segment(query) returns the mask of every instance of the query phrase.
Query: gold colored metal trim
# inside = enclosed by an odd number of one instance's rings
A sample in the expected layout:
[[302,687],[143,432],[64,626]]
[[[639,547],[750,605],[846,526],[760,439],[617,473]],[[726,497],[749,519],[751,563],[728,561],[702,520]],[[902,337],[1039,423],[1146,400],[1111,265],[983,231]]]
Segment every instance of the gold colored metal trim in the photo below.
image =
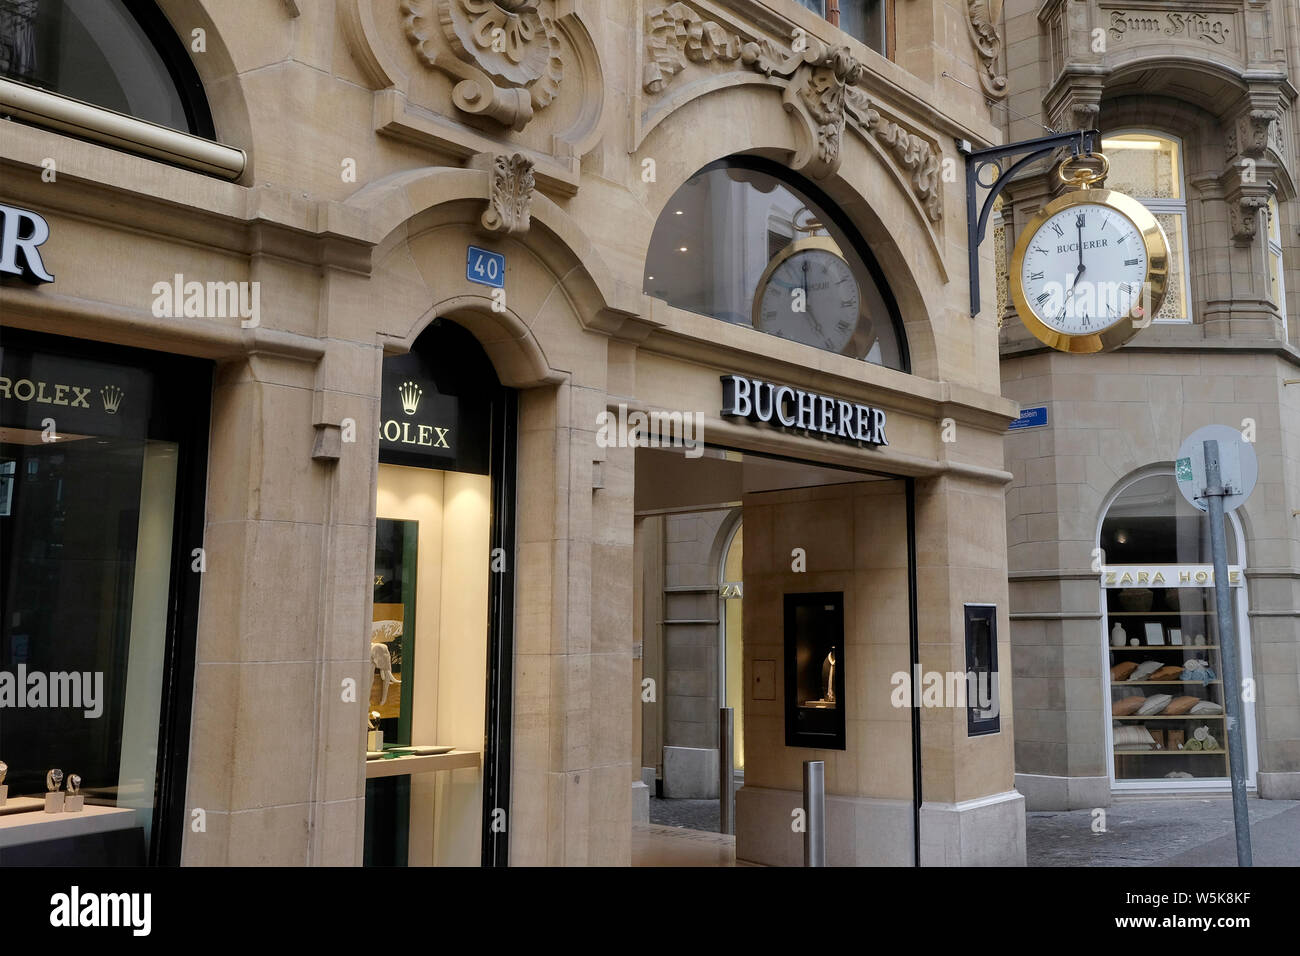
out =
[[[1085,188],[1061,196],[1037,212],[1018,236],[1009,264],[1009,289],[1014,306],[1023,323],[1036,338],[1053,349],[1068,353],[1094,353],[1114,350],[1130,340],[1158,314],[1166,294],[1169,275],[1169,245],[1163,230],[1156,218],[1138,201],[1124,194],[1104,189]],[[1024,260],[1030,241],[1049,218],[1066,209],[1085,205],[1104,206],[1129,220],[1142,236],[1147,256],[1147,271],[1144,283],[1151,291],[1150,316],[1136,316],[1147,320],[1143,325],[1135,325],[1135,317],[1131,312],[1104,330],[1086,335],[1067,334],[1047,326],[1029,304],[1023,285]]]

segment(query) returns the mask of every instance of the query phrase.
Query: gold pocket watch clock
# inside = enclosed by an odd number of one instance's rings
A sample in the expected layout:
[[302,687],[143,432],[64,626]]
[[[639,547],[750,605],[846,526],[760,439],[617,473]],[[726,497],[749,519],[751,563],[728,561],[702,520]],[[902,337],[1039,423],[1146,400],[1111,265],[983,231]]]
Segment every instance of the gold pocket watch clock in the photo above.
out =
[[1018,238],[1011,257],[1008,276],[1011,299],[1021,320],[1034,336],[1051,348],[1070,353],[1093,353],[1113,350],[1128,341],[1159,312],[1165,296],[1169,269],[1169,244],[1160,223],[1142,204],[1125,194],[1090,186],[1108,173],[1110,163],[1100,152],[1091,155],[1101,163],[1099,172],[1066,159],[1056,171],[1062,182],[1079,188],[1055,199],[1035,214]]
[[843,354],[866,342],[867,332],[862,331],[860,291],[851,266],[841,255],[834,241],[826,236],[813,236],[793,241],[772,258],[756,285],[751,323],[759,330],[807,345]]

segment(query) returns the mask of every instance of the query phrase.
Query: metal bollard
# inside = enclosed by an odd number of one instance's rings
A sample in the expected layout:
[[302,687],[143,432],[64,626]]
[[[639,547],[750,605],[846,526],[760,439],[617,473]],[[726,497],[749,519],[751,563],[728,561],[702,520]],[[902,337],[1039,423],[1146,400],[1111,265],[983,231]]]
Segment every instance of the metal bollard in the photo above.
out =
[[719,832],[723,834],[734,834],[734,779],[733,775],[734,755],[734,712],[732,708],[724,707],[719,711],[719,785],[720,815]]
[[803,799],[806,818],[806,827],[804,835],[804,867],[826,867],[825,805],[824,760],[803,762]]

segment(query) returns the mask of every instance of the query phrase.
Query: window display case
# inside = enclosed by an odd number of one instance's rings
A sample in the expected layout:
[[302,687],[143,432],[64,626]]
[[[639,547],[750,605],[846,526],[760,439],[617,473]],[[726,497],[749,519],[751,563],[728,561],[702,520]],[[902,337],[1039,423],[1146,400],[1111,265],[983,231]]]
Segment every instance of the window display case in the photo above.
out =
[[[1141,571],[1147,582],[1190,581],[1206,586],[1158,587],[1113,587],[1106,590],[1112,756],[1116,782],[1158,779],[1228,778],[1229,774],[1221,645],[1210,568],[1171,567]],[[1241,588],[1231,587],[1235,613]],[[1234,584],[1240,584],[1240,571],[1229,571]]]
[[844,639],[844,592],[820,592],[784,595],[785,693],[786,746],[845,750],[844,678],[845,668]]

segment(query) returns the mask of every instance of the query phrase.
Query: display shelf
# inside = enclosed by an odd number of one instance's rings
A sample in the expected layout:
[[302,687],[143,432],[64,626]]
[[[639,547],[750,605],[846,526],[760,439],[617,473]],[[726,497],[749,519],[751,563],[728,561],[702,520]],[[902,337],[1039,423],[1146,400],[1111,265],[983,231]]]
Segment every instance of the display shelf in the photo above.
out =
[[0,807],[0,816],[28,812],[34,810],[43,810],[44,800],[39,798],[16,796],[9,797],[6,803]]
[[1124,652],[1136,652],[1169,650],[1180,651],[1193,651],[1218,649],[1220,646],[1216,644],[1194,645],[1190,644],[1176,645],[1144,645],[1110,646],[1110,650],[1115,653]]
[[1221,714],[1215,715],[1200,714],[1196,715],[1112,715],[1112,719],[1117,720],[1221,720],[1226,716]]
[[1158,750],[1123,750],[1117,749],[1113,750],[1114,755],[1119,756],[1175,756],[1206,755],[1226,757],[1227,753],[1226,749],[1221,748],[1214,750],[1170,750],[1166,749]]
[[83,810],[74,812],[46,813],[43,808],[0,816],[0,847],[9,847],[56,839],[131,828],[139,825],[135,809],[88,805]]
[[1218,612],[1187,610],[1153,610],[1151,611],[1114,611],[1108,612],[1110,617],[1153,617],[1176,616],[1211,616]]
[[415,755],[366,761],[366,778],[370,779],[420,773],[479,767],[481,762],[481,753],[476,751],[452,751],[446,754],[419,756]]
[[1146,685],[1157,686],[1177,684],[1190,685],[1202,685],[1206,686],[1221,685],[1221,680],[1204,681],[1190,680],[1154,681],[1147,681],[1112,681],[1111,684],[1113,688],[1122,688],[1128,686],[1139,686]]

